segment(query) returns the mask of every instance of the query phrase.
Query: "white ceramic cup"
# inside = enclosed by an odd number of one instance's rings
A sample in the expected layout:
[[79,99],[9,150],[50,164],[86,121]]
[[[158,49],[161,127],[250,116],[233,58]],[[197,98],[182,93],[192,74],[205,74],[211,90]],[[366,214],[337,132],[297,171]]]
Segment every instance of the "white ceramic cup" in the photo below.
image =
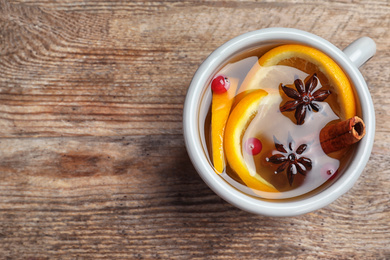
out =
[[[214,51],[201,65],[196,72],[189,87],[184,105],[183,120],[183,128],[186,147],[192,163],[201,177],[210,188],[223,199],[241,209],[253,213],[270,216],[294,216],[310,212],[328,205],[350,189],[363,171],[370,156],[374,140],[375,128],[375,114],[372,100],[366,84],[358,68],[376,53],[376,46],[373,40],[367,37],[359,38],[342,51],[323,38],[301,30],[286,28],[267,28],[243,34],[227,42]],[[216,174],[205,151],[204,128],[204,119],[210,105],[200,100],[206,97],[208,84],[217,71],[231,58],[244,51],[263,46],[275,46],[292,43],[308,45],[322,51],[332,58],[345,72],[355,87],[355,91],[361,110],[360,114],[366,126],[366,136],[357,144],[351,159],[341,176],[325,189],[311,196],[307,196],[297,200],[282,201],[261,199],[250,196],[238,190],[229,184],[220,176]]]

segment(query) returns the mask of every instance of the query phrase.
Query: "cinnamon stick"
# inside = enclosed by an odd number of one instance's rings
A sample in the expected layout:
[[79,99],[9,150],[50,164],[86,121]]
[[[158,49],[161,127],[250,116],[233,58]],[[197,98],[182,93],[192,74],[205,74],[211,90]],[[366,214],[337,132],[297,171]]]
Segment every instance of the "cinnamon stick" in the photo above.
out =
[[329,125],[323,128],[320,133],[320,142],[322,148],[326,154],[341,150],[361,140],[365,134],[365,125],[362,119],[356,116],[347,120],[331,125]]

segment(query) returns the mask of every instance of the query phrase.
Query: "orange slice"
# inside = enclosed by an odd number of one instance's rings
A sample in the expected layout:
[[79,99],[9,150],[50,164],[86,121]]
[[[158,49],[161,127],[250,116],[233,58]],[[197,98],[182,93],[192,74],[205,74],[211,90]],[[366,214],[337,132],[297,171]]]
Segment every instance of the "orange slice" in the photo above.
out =
[[227,160],[230,166],[238,175],[247,186],[255,191],[257,190],[269,192],[277,192],[273,185],[272,185],[265,180],[258,174],[253,169],[249,168],[244,159],[242,152],[242,139],[246,129],[252,120],[256,115],[258,111],[258,108],[261,103],[268,94],[265,90],[255,90],[246,95],[235,107],[232,111],[227,122],[224,139],[224,146]]
[[247,90],[236,95],[236,97],[235,97],[233,105],[232,104],[232,109],[234,109],[237,104],[247,95],[252,92],[256,90],[254,89],[251,89]]
[[252,68],[239,91],[240,92],[255,88],[260,80],[264,78],[264,72],[261,68],[277,65],[283,65],[293,67],[310,74],[316,73],[322,85],[322,88],[331,90],[332,94],[328,97],[327,101],[338,116],[343,120],[348,119],[356,115],[356,103],[352,87],[347,77],[340,67],[332,59],[322,52],[311,47],[300,45],[283,45],[272,49],[260,57],[257,64]]
[[212,99],[211,122],[211,133],[212,151],[212,155],[214,167],[217,173],[223,173],[225,166],[225,157],[223,147],[223,139],[226,123],[233,103],[237,88],[238,84],[238,79],[234,78],[229,78],[230,82],[230,87],[227,92],[220,94],[213,93]]

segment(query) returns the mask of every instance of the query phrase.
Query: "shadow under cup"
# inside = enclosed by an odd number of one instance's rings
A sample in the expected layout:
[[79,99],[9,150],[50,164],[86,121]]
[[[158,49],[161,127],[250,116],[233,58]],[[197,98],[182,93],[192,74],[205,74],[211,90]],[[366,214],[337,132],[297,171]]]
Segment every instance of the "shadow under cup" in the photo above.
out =
[[[230,41],[223,45],[211,54],[199,68],[192,81],[187,95],[183,118],[184,122],[184,132],[188,152],[197,171],[209,187],[221,197],[230,203],[242,209],[253,213],[272,216],[291,216],[306,213],[325,206],[336,199],[351,188],[363,170],[368,160],[372,147],[375,129],[375,121],[372,102],[367,86],[361,74],[344,53],[328,42],[317,36],[297,30],[282,30],[276,35],[272,30],[262,29],[259,34],[245,34]],[[205,132],[205,122],[211,106],[212,93],[209,87],[210,82],[218,71],[228,63],[240,60],[244,57],[258,56],[273,48],[284,44],[301,44],[313,47],[322,51],[332,58],[344,71],[355,88],[355,98],[357,102],[357,115],[362,118],[366,125],[366,136],[356,144],[347,157],[342,160],[344,164],[339,167],[340,173],[333,179],[324,183],[323,185],[308,193],[294,198],[280,200],[259,198],[237,189],[220,176],[215,173],[207,148]],[[266,32],[262,36],[261,32]]]

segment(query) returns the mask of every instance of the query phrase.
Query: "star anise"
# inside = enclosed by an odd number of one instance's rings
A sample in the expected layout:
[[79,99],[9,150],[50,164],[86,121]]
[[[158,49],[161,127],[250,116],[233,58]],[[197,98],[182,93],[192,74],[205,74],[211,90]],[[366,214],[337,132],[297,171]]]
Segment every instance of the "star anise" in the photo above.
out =
[[293,142],[289,142],[289,144],[287,148],[282,144],[275,142],[275,147],[278,152],[265,160],[274,164],[280,164],[274,173],[277,174],[286,170],[286,173],[290,186],[292,185],[294,178],[297,173],[306,176],[306,173],[312,169],[312,160],[306,157],[300,156],[307,148],[307,144],[301,144],[294,152],[293,146]]
[[281,112],[297,110],[295,112],[295,116],[298,125],[303,125],[307,110],[311,111],[312,110],[318,112],[320,108],[316,102],[320,102],[325,100],[331,93],[330,90],[323,90],[319,89],[313,93],[313,92],[317,86],[319,81],[315,72],[313,75],[305,79],[305,84],[299,79],[295,79],[294,83],[296,90],[292,88],[287,87],[281,83],[281,88],[286,95],[295,100],[287,101],[283,106],[279,107]]

